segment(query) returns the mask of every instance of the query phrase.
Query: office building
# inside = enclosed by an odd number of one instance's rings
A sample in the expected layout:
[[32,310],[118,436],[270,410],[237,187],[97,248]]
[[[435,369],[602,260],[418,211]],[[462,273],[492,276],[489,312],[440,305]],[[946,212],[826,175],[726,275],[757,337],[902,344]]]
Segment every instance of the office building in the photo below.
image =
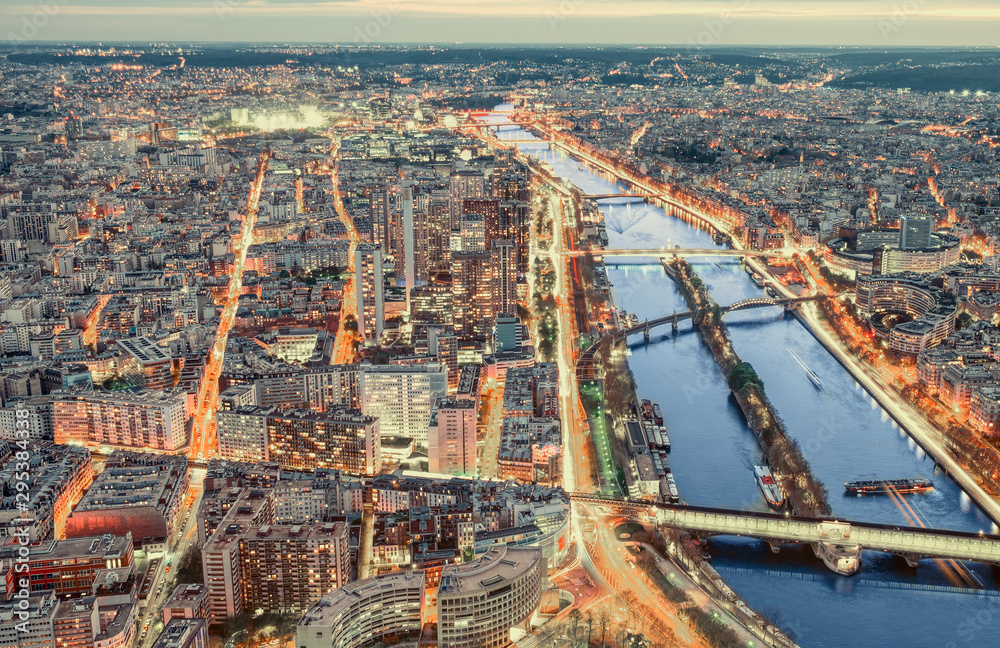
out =
[[522,344],[521,325],[519,318],[505,311],[498,311],[496,317],[494,344],[494,349],[496,353],[501,353],[514,350],[520,348]]
[[490,251],[493,241],[502,238],[500,222],[500,206],[499,201],[491,199],[465,199],[462,204],[463,214],[475,214],[481,217],[483,225],[483,249]]
[[446,197],[431,195],[426,210],[425,219],[427,231],[425,239],[426,243],[426,275],[429,280],[440,273],[450,272],[450,265],[452,226],[452,221],[450,213],[450,202]]
[[116,450],[106,460],[104,470],[97,476],[66,521],[66,538],[78,538],[110,534],[124,536],[130,533],[138,545],[162,543],[173,533],[189,481],[187,458],[182,455],[155,455]]
[[448,369],[448,387],[451,392],[457,387],[460,372],[458,362],[458,340],[454,332],[435,327],[428,330],[428,350],[429,354],[438,358]]
[[156,345],[147,338],[130,338],[117,341],[117,345],[122,351],[122,375],[133,385],[150,389],[166,389],[173,386],[172,365],[172,358],[169,352],[163,348]]
[[406,311],[410,313],[411,307],[410,300],[411,292],[416,284],[415,251],[414,208],[413,189],[410,185],[402,188],[403,216],[404,256],[404,277],[406,292]]
[[461,338],[470,339],[475,338],[486,339],[487,331],[490,327],[490,314],[492,306],[492,293],[490,265],[492,260],[491,254],[484,252],[473,252],[461,251],[452,253],[452,274],[453,316],[455,333]]
[[377,344],[383,330],[384,318],[384,306],[382,260],[382,249],[376,245],[358,245],[355,251],[355,287],[357,298],[358,334],[370,345]]
[[[44,541],[30,546],[26,559],[28,569],[19,576],[29,578],[31,595],[37,595],[48,592],[63,597],[90,593],[100,572],[115,569],[134,570],[134,554],[131,532],[120,536],[108,535]],[[15,543],[0,547],[0,557],[5,565],[13,564],[17,559],[20,545]]]
[[477,412],[474,401],[442,399],[437,402],[428,427],[428,444],[429,472],[436,473],[462,475],[474,475],[476,468],[476,424]]
[[307,368],[304,373],[305,398],[308,408],[318,412],[323,412],[330,408],[341,407],[360,408],[360,376],[359,365],[327,365]]
[[539,548],[505,546],[492,547],[488,552],[469,563],[447,566],[442,570],[437,602],[438,626],[438,647],[443,648],[472,648],[478,646],[489,648],[500,648],[511,644],[511,629],[523,625],[538,607],[546,577],[542,552]]
[[515,313],[517,306],[517,252],[513,241],[508,239],[500,239],[492,241],[491,256],[491,269],[492,273],[491,292],[491,316],[503,313]]
[[362,411],[368,416],[378,418],[383,436],[401,436],[415,439],[419,444],[427,445],[427,429],[434,401],[447,395],[448,381],[448,368],[439,362],[430,362],[425,364],[405,365],[373,365],[366,363],[361,364],[361,389]]
[[933,219],[927,216],[920,216],[908,215],[900,217],[899,249],[904,250],[925,249],[930,247],[933,227]]
[[187,397],[184,393],[173,394],[161,391],[117,392],[94,391],[79,393],[57,392],[53,394],[53,415],[54,437],[57,443],[85,444],[91,447],[108,446],[121,446],[131,448],[146,448],[168,452],[174,452],[188,445],[187,423],[188,419]]
[[483,252],[488,250],[486,240],[486,228],[484,219],[481,214],[473,213],[463,213],[461,216],[459,229],[457,238],[455,242],[452,246],[453,252]]
[[[935,346],[955,331],[956,308],[947,302],[941,290],[932,285],[923,275],[908,273],[890,275],[859,275],[856,281],[856,303],[860,314],[871,322],[877,336],[888,340],[890,348],[899,353],[913,355]],[[890,328],[884,323],[893,319],[886,315],[903,314],[909,320]]]
[[300,648],[363,648],[384,637],[419,634],[425,613],[425,572],[412,570],[387,574],[350,583],[323,597],[307,611],[299,621],[296,632],[296,645]]
[[453,228],[457,223],[463,209],[464,201],[468,199],[484,199],[488,197],[486,182],[483,173],[479,171],[469,169],[456,171],[451,175],[449,188],[450,194],[451,211]]

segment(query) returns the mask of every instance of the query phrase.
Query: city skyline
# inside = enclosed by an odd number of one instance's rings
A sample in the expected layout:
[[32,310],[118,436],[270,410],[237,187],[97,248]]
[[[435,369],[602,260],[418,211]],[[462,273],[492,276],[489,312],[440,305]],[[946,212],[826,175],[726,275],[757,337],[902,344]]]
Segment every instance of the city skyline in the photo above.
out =
[[0,39],[11,41],[134,42],[141,41],[401,44],[405,43],[657,45],[714,46],[995,47],[1000,7],[984,0],[947,0],[930,4],[925,0],[861,2],[857,0],[815,0],[810,2],[730,0],[664,2],[569,0],[459,2],[400,0],[360,0],[325,2],[274,0],[229,0],[135,3],[122,0],[51,1],[38,3],[8,3],[0,8]]
[[[0,532],[0,636],[3,647],[144,648],[405,648],[789,648],[981,645],[994,633],[991,605],[1000,593],[1000,59],[996,48],[901,46],[934,23],[939,39],[954,38],[969,10],[991,27],[999,13],[981,3],[902,0],[897,16],[879,13],[892,2],[606,2],[578,0],[500,3],[234,0],[48,0],[0,7],[22,24],[0,47]],[[559,46],[601,25],[603,39],[654,33],[689,46]],[[880,47],[780,46],[781,39],[846,38],[832,15],[849,11],[858,39],[883,38]],[[543,45],[390,45],[392,38],[444,38],[464,27],[461,37],[546,41]],[[76,39],[110,33],[113,41],[51,42],[64,29]],[[318,44],[253,43],[262,34]],[[725,43],[751,35],[766,44],[742,49]]]

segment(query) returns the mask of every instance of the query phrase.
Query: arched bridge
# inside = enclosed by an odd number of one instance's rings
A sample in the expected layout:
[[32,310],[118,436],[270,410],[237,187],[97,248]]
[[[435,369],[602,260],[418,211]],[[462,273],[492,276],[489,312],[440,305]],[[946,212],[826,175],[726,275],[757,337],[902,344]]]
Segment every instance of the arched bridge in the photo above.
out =
[[[620,343],[633,334],[643,333],[648,337],[650,329],[669,324],[676,326],[678,322],[692,318],[695,314],[689,310],[646,321],[619,331],[607,334],[612,335],[615,343]],[[754,298],[746,299],[721,309],[723,314],[734,311],[775,306],[782,306],[790,308],[800,303],[820,299],[821,295],[803,297],[774,299],[766,298]],[[591,380],[597,376],[595,357],[599,344],[593,344],[580,355],[576,363],[577,375],[578,380]]]
[[[776,306],[791,307],[800,303],[821,299],[819,295],[805,297],[773,299],[763,297],[749,298],[721,308],[723,314],[736,311]],[[616,340],[624,339],[631,335],[639,333],[648,333],[650,329],[667,324],[676,324],[680,321],[694,317],[694,312],[686,311],[650,320],[648,320],[622,330],[615,333]]]
[[766,541],[776,549],[780,544],[796,543],[857,546],[859,555],[861,549],[885,552],[901,556],[912,566],[924,558],[966,560],[992,565],[1000,565],[1000,535],[905,527],[825,518],[818,518],[679,505],[616,498],[591,494],[567,493],[572,501],[637,512],[655,510],[657,522],[663,525],[692,531],[701,536],[726,535],[754,537]]

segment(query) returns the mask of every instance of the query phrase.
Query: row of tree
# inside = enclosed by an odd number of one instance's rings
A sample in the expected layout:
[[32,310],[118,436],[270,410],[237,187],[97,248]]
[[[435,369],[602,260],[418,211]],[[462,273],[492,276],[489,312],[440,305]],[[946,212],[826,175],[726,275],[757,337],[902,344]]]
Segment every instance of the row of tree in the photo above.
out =
[[677,258],[673,263],[676,273],[678,285],[690,308],[695,314],[694,321],[724,374],[749,426],[759,441],[769,465],[774,469],[776,478],[786,494],[792,509],[796,514],[814,516],[829,515],[832,511],[825,486],[813,476],[809,465],[797,443],[788,436],[785,426],[764,391],[764,384],[752,366],[742,360],[735,351],[722,318],[721,308],[712,300],[708,290],[686,261]]

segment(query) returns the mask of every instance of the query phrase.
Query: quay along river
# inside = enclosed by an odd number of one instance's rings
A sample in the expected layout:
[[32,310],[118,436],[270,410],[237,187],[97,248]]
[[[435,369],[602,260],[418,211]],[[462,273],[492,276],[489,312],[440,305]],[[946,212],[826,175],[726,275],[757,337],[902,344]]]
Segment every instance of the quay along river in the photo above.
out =
[[[917,568],[909,568],[901,558],[865,550],[859,576],[843,578],[828,571],[808,547],[785,547],[775,556],[765,543],[743,538],[719,537],[706,543],[714,567],[749,604],[772,619],[803,646],[820,648],[905,646],[916,647],[980,646],[992,644],[1000,631],[1000,598],[992,571],[986,566],[967,563],[958,569],[982,583],[982,589],[955,588],[954,566],[923,560]],[[756,369],[790,436],[798,442],[816,477],[826,485],[835,515],[848,519],[908,526],[904,512],[888,497],[847,497],[842,482],[869,478],[890,479],[921,476],[933,480],[934,491],[903,497],[927,526],[950,530],[996,532],[995,526],[955,483],[935,469],[935,464],[807,330],[779,307],[729,313],[726,319],[736,351]],[[639,395],[661,405],[672,446],[670,463],[683,503],[766,512],[768,508],[755,482],[752,467],[763,462],[763,454],[728,389],[726,381],[690,321],[682,322],[675,336],[668,326],[653,330],[648,344],[640,333],[629,340],[629,365],[636,379]],[[699,249],[716,247],[710,234],[637,199],[617,198],[598,201],[607,225],[611,248],[655,249],[663,246]],[[625,257],[606,261],[616,305],[643,320],[688,309],[671,279],[649,259]],[[515,126],[501,126],[497,135],[550,166],[555,175],[571,182],[586,194],[620,193],[623,187],[595,170]],[[762,295],[736,258],[689,258],[717,302],[723,305]],[[820,376],[823,388],[817,388],[808,378],[803,364]]]

